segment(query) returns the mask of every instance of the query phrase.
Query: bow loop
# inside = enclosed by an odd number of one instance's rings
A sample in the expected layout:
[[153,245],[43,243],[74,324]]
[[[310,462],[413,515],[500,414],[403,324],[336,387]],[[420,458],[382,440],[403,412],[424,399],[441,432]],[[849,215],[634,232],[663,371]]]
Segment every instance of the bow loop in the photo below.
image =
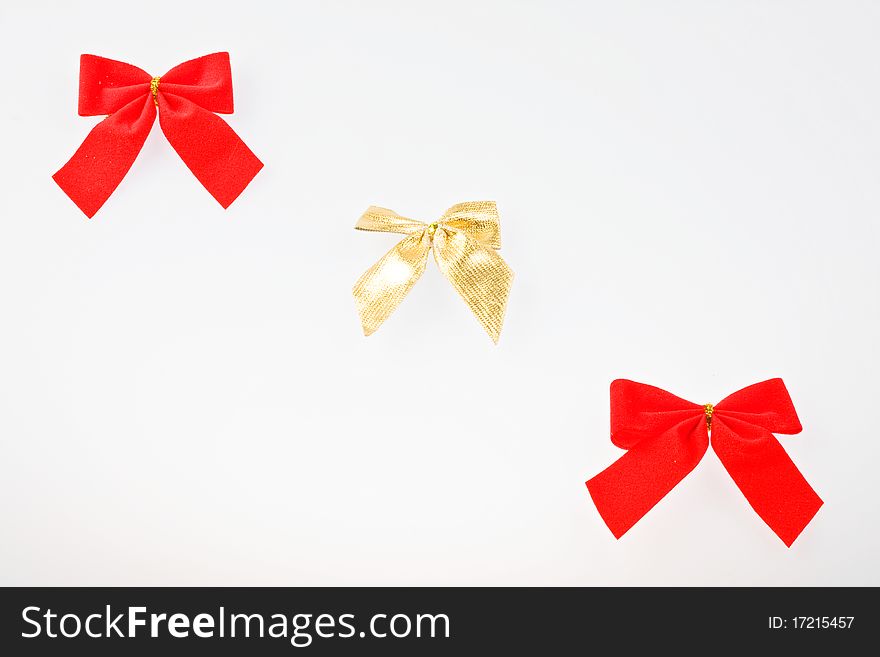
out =
[[398,233],[410,235],[426,230],[428,226],[422,222],[403,217],[389,209],[375,206],[371,206],[362,215],[356,224],[355,229],[364,231]]
[[80,58],[80,68],[78,110],[80,116],[110,115],[118,111],[133,101],[142,98],[149,90],[151,76],[145,71],[135,66],[122,62],[84,53]]
[[496,202],[467,202],[454,205],[445,212],[440,220],[441,224],[464,233],[487,247],[497,250],[501,248],[500,229],[500,222]]
[[[625,379],[619,379],[612,382],[610,390],[611,412],[611,440],[615,445],[624,449],[629,449],[644,439],[659,435],[683,422],[703,417],[704,411],[702,406],[685,400],[659,388]],[[706,423],[693,422],[694,431],[698,429]]]
[[231,68],[228,52],[219,52],[194,59],[176,66],[159,78],[159,94],[173,94],[184,98],[211,112],[225,114],[233,113],[234,109]]
[[802,427],[791,399],[782,379],[776,378],[752,385],[730,395],[715,405],[716,416],[722,420],[736,420],[760,427],[768,432],[784,434],[796,434],[801,432]]

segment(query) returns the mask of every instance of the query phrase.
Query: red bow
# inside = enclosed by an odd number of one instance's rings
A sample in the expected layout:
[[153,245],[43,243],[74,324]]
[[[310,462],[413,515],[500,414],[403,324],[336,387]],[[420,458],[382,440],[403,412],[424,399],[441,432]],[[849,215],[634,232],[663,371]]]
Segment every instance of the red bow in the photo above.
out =
[[79,112],[81,116],[110,115],[93,128],[71,159],[52,178],[88,217],[94,216],[124,178],[144,144],[158,113],[162,130],[175,150],[197,178],[224,208],[228,207],[247,186],[263,165],[225,121],[213,113],[233,113],[231,72],[228,53],[222,52],[191,60],[173,68],[163,76],[154,78],[144,71],[132,65],[92,55],[82,55],[80,62]]
[[615,537],[619,538],[680,482],[700,461],[711,443],[721,462],[756,512],[789,547],[823,504],[772,433],[797,434],[802,428],[783,380],[776,378],[747,387],[727,397],[716,405],[696,405],[655,387],[626,380],[616,380],[611,385],[611,439],[614,444],[629,451],[586,484],[599,512]]

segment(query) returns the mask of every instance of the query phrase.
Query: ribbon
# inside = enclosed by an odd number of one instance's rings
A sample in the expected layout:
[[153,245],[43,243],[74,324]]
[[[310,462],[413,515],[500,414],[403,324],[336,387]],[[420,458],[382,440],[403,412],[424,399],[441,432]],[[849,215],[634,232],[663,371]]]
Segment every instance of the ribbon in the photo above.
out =
[[462,297],[496,344],[499,339],[513,274],[505,262],[495,251],[500,248],[500,223],[495,202],[466,202],[450,207],[438,221],[428,224],[405,218],[388,209],[371,206],[360,218],[354,228],[365,231],[401,233],[407,236],[360,277],[353,290],[364,333],[368,337],[391,315],[424,272],[430,250],[438,267]]
[[227,208],[247,186],[263,165],[226,122],[213,113],[233,113],[231,70],[228,53],[221,52],[194,59],[173,68],[163,76],[153,77],[139,68],[125,63],[87,54],[80,56],[79,114],[83,116],[110,115],[94,127],[74,155],[52,178],[90,219],[107,200],[128,172],[146,140],[158,113],[162,130],[173,147],[195,176],[223,207]]
[[799,471],[773,434],[797,434],[802,428],[783,380],[776,378],[744,388],[716,404],[694,404],[655,387],[627,380],[616,380],[611,385],[611,441],[628,452],[612,465],[585,483],[601,516],[617,539],[625,533],[696,467],[711,444],[720,461],[754,510],[789,548],[823,503]]

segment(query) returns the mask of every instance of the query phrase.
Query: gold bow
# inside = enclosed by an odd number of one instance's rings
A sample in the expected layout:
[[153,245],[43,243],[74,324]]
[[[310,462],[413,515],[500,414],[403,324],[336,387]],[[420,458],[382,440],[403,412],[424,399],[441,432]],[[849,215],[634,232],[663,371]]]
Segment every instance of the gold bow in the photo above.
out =
[[367,231],[399,233],[408,235],[361,276],[353,288],[353,292],[365,335],[371,335],[391,315],[424,272],[429,250],[433,252],[438,267],[459,293],[496,344],[499,339],[513,274],[505,262],[495,251],[500,248],[500,224],[495,202],[466,202],[450,207],[438,221],[428,224],[403,217],[386,208],[370,207],[360,218],[354,228]]

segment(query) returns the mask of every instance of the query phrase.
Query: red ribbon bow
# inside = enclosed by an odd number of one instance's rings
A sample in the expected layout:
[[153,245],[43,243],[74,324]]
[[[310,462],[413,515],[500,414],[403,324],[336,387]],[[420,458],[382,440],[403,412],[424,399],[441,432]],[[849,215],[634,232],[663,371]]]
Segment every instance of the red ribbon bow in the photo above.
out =
[[158,113],[162,130],[175,150],[197,178],[224,208],[228,207],[247,186],[263,165],[226,122],[213,113],[233,113],[231,71],[228,52],[221,52],[198,58],[176,66],[163,76],[154,78],[139,68],[125,63],[87,54],[81,56],[80,69],[79,112],[81,116],[110,115],[93,128],[71,159],[52,178],[88,217],[94,216],[124,178],[142,148]]
[[822,501],[804,478],[773,434],[795,434],[803,430],[782,379],[776,378],[747,387],[729,396],[714,406],[694,404],[655,387],[627,380],[616,380],[611,385],[611,439],[614,444],[629,451],[612,465],[585,483],[600,514],[617,539],[625,533],[697,466],[711,444],[721,462],[753,508],[787,546],[791,545],[822,505]]

